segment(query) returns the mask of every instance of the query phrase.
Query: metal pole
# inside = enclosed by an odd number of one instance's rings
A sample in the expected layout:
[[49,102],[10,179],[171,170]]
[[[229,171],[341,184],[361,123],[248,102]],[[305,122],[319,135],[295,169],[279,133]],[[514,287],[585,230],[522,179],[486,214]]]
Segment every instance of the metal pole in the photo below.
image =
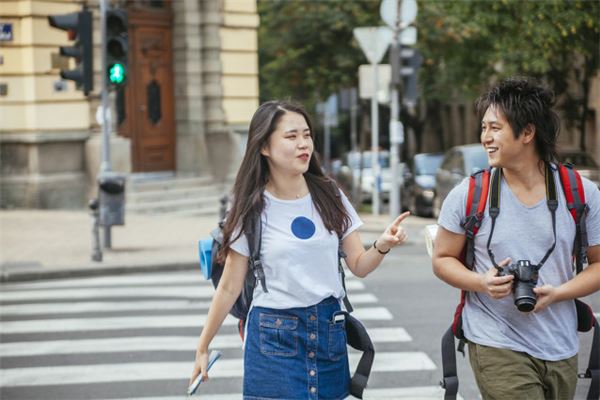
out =
[[324,158],[325,164],[324,166],[327,173],[329,176],[331,173],[331,127],[329,123],[327,115],[325,116],[324,133]]
[[396,0],[396,5],[397,9],[392,46],[390,53],[392,69],[392,75],[390,97],[391,95],[390,126],[390,158],[392,179],[390,195],[390,217],[395,218],[400,212],[401,189],[398,178],[399,172],[400,154],[398,149],[400,142],[399,122],[400,106],[398,96],[399,93],[397,84],[400,79],[400,56],[399,52],[400,16],[400,0]]
[[[100,17],[101,39],[101,93],[103,129],[102,154],[102,160],[100,170],[101,175],[111,171],[110,156],[110,130],[108,114],[108,87],[106,79],[107,55],[107,50],[106,35],[107,31],[106,24],[107,0],[100,0]],[[110,225],[105,225],[103,229],[104,231],[104,248],[111,248],[111,229]]]
[[372,193],[372,211],[373,215],[380,215],[380,197],[381,175],[381,171],[379,163],[379,157],[378,153],[379,143],[379,137],[378,127],[379,123],[378,118],[378,101],[377,97],[378,87],[378,64],[372,62],[373,76],[373,89],[371,101],[371,131],[372,135],[371,164],[374,185]]
[[[357,88],[352,88],[350,92],[350,112],[351,134],[351,144],[352,154],[357,154],[358,147],[357,144]],[[352,170],[352,199],[354,204],[358,205],[359,203],[360,178],[357,183],[354,177],[354,173]],[[362,169],[362,162],[359,163],[359,171],[363,170]],[[359,155],[362,161],[362,153]]]

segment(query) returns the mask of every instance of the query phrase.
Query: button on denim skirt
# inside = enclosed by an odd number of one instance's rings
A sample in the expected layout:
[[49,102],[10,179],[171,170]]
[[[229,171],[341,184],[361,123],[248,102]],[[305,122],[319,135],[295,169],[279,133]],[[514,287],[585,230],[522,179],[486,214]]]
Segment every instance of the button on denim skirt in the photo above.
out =
[[246,400],[269,399],[345,399],[349,394],[349,386],[350,378],[344,320],[336,321],[335,314],[340,311],[339,301],[330,297],[313,306],[280,310],[254,306],[249,315],[244,355],[244,365],[243,396]]

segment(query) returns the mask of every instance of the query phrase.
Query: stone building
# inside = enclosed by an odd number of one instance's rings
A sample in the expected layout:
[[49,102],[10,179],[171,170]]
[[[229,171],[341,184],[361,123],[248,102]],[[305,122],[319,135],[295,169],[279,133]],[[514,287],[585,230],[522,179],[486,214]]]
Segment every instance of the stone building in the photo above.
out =
[[[123,92],[111,92],[112,118],[110,149],[112,169],[134,179],[164,179],[198,176],[208,182],[222,182],[234,173],[239,162],[240,146],[251,117],[258,104],[258,76],[257,31],[259,22],[255,0],[108,0],[111,6],[122,7],[128,12],[129,64],[128,82]],[[95,183],[101,160],[102,130],[95,117],[100,101],[101,76],[99,0],[2,0],[0,19],[3,29],[0,45],[0,208],[83,208],[96,189]],[[68,60],[58,55],[58,47],[71,45],[66,32],[49,27],[47,16],[80,11],[84,6],[92,11],[94,18],[94,91],[87,97],[70,81],[60,80],[59,71],[68,67]]]

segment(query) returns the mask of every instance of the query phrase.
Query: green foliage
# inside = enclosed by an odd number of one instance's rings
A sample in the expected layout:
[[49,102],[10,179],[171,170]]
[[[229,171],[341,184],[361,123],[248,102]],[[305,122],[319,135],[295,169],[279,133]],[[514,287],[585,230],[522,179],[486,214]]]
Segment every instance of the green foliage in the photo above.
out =
[[[417,18],[418,38],[417,46],[424,58],[420,76],[422,94],[429,105],[449,102],[455,99],[473,100],[490,82],[509,76],[519,74],[537,77],[547,82],[559,96],[562,114],[568,125],[577,126],[584,132],[590,80],[599,68],[600,18],[600,2],[596,0],[527,0],[461,1],[419,0],[419,13]],[[262,101],[274,98],[291,98],[301,102],[310,110],[314,110],[315,103],[344,87],[357,86],[357,67],[368,62],[351,34],[354,27],[383,25],[379,15],[380,1],[376,0],[258,0],[258,11],[260,16],[259,39],[260,89]]]
[[316,102],[324,99],[341,88],[357,86],[358,65],[368,62],[353,37],[352,29],[361,26],[377,26],[382,24],[379,20],[379,2],[370,0],[364,1],[325,1],[258,0],[258,12],[260,16],[260,25],[258,33],[260,77],[260,93],[261,101],[276,98],[291,98],[304,104],[308,110],[313,110]]
[[600,17],[600,2],[556,0],[538,1],[507,0],[495,1],[428,1],[419,2],[418,28],[419,32],[418,46],[424,57],[424,64],[420,76],[426,99],[431,100],[449,101],[455,97],[472,98],[491,81],[518,74],[538,77],[548,82],[562,100],[562,105],[567,121],[575,122],[581,117],[589,88],[589,78],[599,69]]

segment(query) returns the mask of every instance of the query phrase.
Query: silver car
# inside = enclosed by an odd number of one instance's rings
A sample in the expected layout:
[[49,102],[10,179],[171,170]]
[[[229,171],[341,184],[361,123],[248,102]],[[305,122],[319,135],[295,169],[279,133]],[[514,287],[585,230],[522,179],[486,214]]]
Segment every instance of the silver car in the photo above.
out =
[[473,144],[457,146],[450,149],[446,152],[436,176],[435,191],[435,196],[433,202],[433,213],[435,218],[438,218],[442,203],[450,191],[467,177],[473,173],[489,167],[487,154],[481,144]]

